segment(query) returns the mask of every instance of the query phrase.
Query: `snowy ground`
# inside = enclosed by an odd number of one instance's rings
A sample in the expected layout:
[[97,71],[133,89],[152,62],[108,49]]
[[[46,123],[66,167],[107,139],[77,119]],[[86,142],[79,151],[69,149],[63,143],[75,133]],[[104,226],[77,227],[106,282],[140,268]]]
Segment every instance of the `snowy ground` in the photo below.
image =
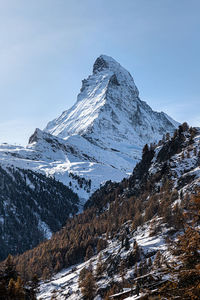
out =
[[[139,147],[122,144],[122,151],[117,151],[110,149],[103,149],[92,143],[80,136],[72,136],[65,140],[53,136],[38,129],[37,128],[33,141],[25,147],[15,146],[7,144],[0,144],[0,162],[2,167],[12,166],[23,169],[28,169],[45,174],[48,176],[53,176],[58,180],[70,187],[79,195],[80,199],[84,199],[87,200],[92,193],[108,180],[119,182],[130,174],[141,155],[141,148]],[[71,177],[70,173],[86,180],[91,180],[91,187],[84,185],[81,186],[76,178]]]
[[[79,274],[82,269],[92,264],[94,271],[97,264],[98,259],[98,255],[94,256],[88,261],[78,265],[75,265],[56,274],[50,281],[42,282],[40,286],[40,292],[37,299],[50,300],[53,292],[57,295],[59,300],[69,299],[70,300],[76,300],[81,299],[81,294],[80,289],[78,286],[78,282]],[[108,246],[105,250],[101,251],[103,260],[106,260],[111,254],[113,257],[119,254],[122,258],[127,256],[130,252],[133,247],[133,242],[137,239],[138,244],[142,249],[144,253],[161,250],[160,251],[164,254],[168,255],[166,245],[164,240],[164,236],[165,232],[158,236],[149,237],[149,225],[147,224],[140,228],[134,233],[130,239],[130,250],[126,251],[121,248],[121,241],[116,239],[112,240],[109,240]],[[110,280],[108,276],[104,276],[98,283],[98,287],[103,287],[107,286]],[[130,277],[134,270],[132,269],[127,270],[126,278]],[[114,280],[121,280],[118,275],[114,276]],[[130,297],[126,299],[138,299],[135,297]],[[97,299],[101,299],[99,296]]]

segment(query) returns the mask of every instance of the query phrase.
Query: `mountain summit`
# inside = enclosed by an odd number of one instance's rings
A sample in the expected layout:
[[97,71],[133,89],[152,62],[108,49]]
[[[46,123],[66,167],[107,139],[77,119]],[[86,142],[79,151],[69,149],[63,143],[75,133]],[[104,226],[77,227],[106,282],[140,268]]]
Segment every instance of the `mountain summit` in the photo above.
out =
[[27,148],[5,145],[0,146],[0,152],[2,164],[6,165],[10,165],[43,173],[54,177],[66,185],[71,187],[81,198],[86,199],[104,182],[108,180],[119,181],[131,173],[136,163],[140,160],[143,147],[146,143],[150,143],[155,142],[162,138],[167,132],[173,133],[178,124],[164,113],[154,112],[148,104],[140,100],[138,90],[130,73],[111,57],[104,55],[100,55],[95,61],[93,67],[93,72],[88,78],[83,80],[81,89],[76,102],[69,110],[65,111],[56,119],[48,123],[44,131],[37,129],[30,139]]
[[82,86],[75,105],[70,109],[62,113],[62,115],[58,118],[49,123],[45,129],[46,132],[53,134],[62,138],[66,138],[70,135],[77,134],[87,134],[95,131],[95,127],[105,129],[104,127],[111,129],[119,123],[120,123],[119,116],[115,115],[116,106],[122,111],[124,110],[123,106],[127,105],[131,101],[136,99],[138,95],[138,91],[130,74],[118,63],[113,59],[107,56],[103,55],[96,59],[93,68],[93,74],[82,81]]
[[50,122],[44,130],[49,133],[66,140],[69,136],[76,135],[80,135],[100,147],[109,149],[114,148],[120,152],[122,148],[126,147],[125,153],[132,146],[142,147],[146,143],[154,142],[159,139],[167,132],[172,133],[178,124],[163,113],[154,112],[146,103],[140,100],[138,90],[130,73],[111,57],[104,55],[100,55],[96,60],[93,66],[93,74],[82,81],[82,86],[76,102],[72,108],[63,112],[61,116]]

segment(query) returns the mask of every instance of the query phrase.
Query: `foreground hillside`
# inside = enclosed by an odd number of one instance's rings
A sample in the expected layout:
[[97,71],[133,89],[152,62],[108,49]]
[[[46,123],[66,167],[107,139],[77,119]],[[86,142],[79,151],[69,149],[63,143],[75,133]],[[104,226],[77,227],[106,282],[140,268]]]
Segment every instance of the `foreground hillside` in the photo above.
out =
[[[155,293],[165,294],[171,278],[173,269],[177,289],[172,285],[171,289],[178,293],[178,287],[187,295],[187,289],[196,295],[198,291],[199,270],[198,266],[200,249],[198,228],[199,214],[200,158],[200,131],[196,128],[189,128],[185,122],[174,134],[171,139],[168,134],[157,146],[144,146],[142,160],[136,166],[132,175],[120,183],[108,183],[94,194],[86,204],[86,209],[83,213],[68,220],[62,230],[53,235],[51,239],[41,244],[36,248],[25,253],[15,258],[17,269],[27,280],[35,274],[46,280],[57,274],[52,280],[41,285],[41,291],[38,298],[50,299],[53,291],[58,294],[60,299],[65,299],[66,295],[70,299],[80,299],[84,293],[88,294],[86,278],[94,283],[93,294],[85,297],[92,300],[97,293],[103,300],[111,294],[120,293],[120,299],[124,299],[131,293],[138,294],[138,284],[140,296]],[[179,234],[183,234],[185,229],[184,238],[180,238],[176,247],[174,242]],[[174,264],[179,263],[181,274],[174,272],[179,270]],[[185,253],[187,247],[194,250]],[[178,299],[191,299],[186,296]],[[78,277],[80,287],[78,289]],[[167,298],[173,299],[172,295]],[[194,280],[190,281],[192,275]],[[172,247],[170,252],[170,243]],[[184,244],[186,240],[188,244]]]

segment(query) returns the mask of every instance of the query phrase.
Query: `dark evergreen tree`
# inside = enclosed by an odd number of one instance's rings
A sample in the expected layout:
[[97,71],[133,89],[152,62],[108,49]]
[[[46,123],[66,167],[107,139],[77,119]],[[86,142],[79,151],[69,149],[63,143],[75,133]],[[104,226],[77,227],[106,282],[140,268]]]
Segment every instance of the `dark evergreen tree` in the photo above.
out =
[[83,299],[88,300],[93,300],[96,294],[97,288],[95,279],[93,274],[92,271],[87,271],[85,275],[85,277],[80,280],[79,281],[79,286],[81,287],[81,291],[83,296]]
[[85,260],[89,260],[94,254],[94,253],[93,249],[91,245],[89,245],[86,251],[86,253]]

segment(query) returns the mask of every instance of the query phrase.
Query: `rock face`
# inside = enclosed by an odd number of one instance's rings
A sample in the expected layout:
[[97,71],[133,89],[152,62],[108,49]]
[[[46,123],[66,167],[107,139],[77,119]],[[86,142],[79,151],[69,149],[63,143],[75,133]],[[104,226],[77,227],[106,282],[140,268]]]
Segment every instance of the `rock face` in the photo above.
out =
[[27,148],[5,145],[1,145],[0,150],[0,155],[3,166],[12,165],[53,176],[66,185],[71,187],[84,201],[104,182],[108,180],[119,181],[132,172],[133,168],[140,158],[144,144],[157,141],[162,138],[163,134],[170,133],[174,131],[178,124],[164,113],[159,113],[152,110],[145,102],[140,100],[138,90],[130,73],[111,57],[102,55],[96,59],[93,68],[93,73],[88,78],[83,80],[81,89],[76,102],[71,109],[63,112],[61,116],[50,122],[48,124],[44,130],[36,129],[35,133],[31,136]]

